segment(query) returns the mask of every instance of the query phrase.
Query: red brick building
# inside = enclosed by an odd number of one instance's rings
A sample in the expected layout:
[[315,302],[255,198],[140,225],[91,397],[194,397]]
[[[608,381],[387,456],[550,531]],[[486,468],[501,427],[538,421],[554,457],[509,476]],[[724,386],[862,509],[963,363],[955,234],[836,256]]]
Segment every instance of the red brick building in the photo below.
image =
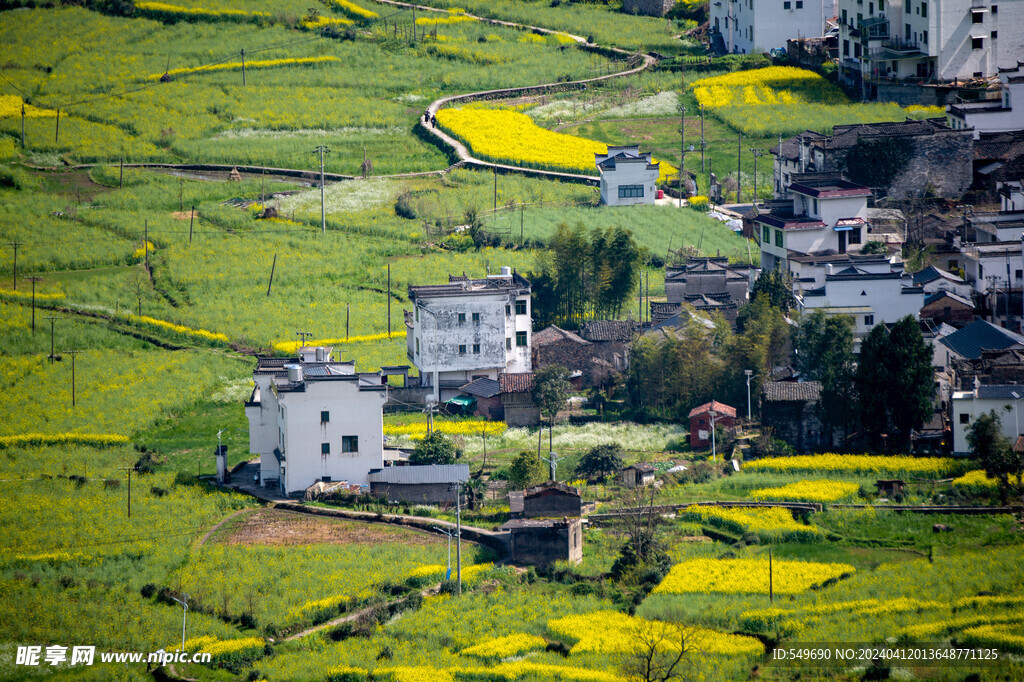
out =
[[714,425],[731,431],[735,426],[736,412],[735,408],[716,401],[712,401],[693,409],[689,414],[690,424],[690,445],[693,450],[711,448],[711,427],[712,421],[711,412],[714,411]]

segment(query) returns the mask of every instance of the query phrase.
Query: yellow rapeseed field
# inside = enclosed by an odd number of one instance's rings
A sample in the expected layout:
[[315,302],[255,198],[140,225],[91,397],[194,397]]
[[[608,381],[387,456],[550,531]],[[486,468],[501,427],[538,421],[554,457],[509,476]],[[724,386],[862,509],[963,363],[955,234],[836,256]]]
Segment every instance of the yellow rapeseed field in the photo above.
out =
[[[765,558],[719,559],[702,558],[690,560],[676,565],[659,585],[654,589],[654,593],[665,594],[710,593],[752,593],[767,594],[769,590],[769,559]],[[773,590],[780,594],[797,594],[831,579],[854,573],[856,569],[849,564],[775,560],[773,564]]]
[[[467,108],[443,109],[436,114],[438,123],[443,130],[464,142],[476,156],[495,162],[588,175],[596,175],[595,154],[607,153],[607,144],[589,139],[554,132],[537,126],[530,117],[522,113],[506,109]],[[659,181],[663,183],[678,172],[674,167],[661,161]]]
[[0,95],[0,118],[12,118],[21,116],[22,108],[24,105],[25,115],[26,118],[56,117],[56,110],[38,108],[29,104],[25,104],[22,98],[16,95]]
[[346,338],[330,338],[310,340],[305,343],[298,341],[287,341],[274,343],[273,347],[276,351],[288,354],[293,354],[298,352],[299,348],[306,346],[310,347],[321,346],[333,346],[348,343],[374,342],[403,337],[407,334],[405,330],[395,330],[390,335],[386,332],[371,335],[353,336]]
[[821,480],[803,480],[780,487],[758,489],[751,491],[750,496],[753,500],[768,501],[790,501],[835,502],[841,500],[855,498],[859,492],[859,485],[852,482]]
[[[672,650],[673,646],[678,650],[678,644],[673,643],[674,631],[678,632],[678,624],[647,620],[612,611],[600,611],[586,614],[574,615],[549,621],[548,628],[554,635],[576,641],[572,653],[593,653],[616,654],[632,653],[640,646],[641,640],[638,636],[643,630],[652,628],[664,630],[667,649]],[[755,638],[726,634],[703,628],[692,628],[691,641],[698,650],[710,654],[761,654],[764,646]]]
[[353,3],[348,0],[326,0],[326,4],[331,7],[345,12],[351,16],[362,19],[373,19],[378,18],[378,14]]
[[196,329],[162,320],[146,316],[129,315],[129,320],[140,323],[202,339],[209,341],[228,342],[228,337],[221,333],[212,332],[202,329]]
[[[433,427],[435,431],[448,435],[479,436],[483,433],[489,436],[499,436],[507,430],[507,425],[503,422],[465,421],[435,421]],[[392,436],[409,436],[415,438],[423,438],[427,432],[428,424],[423,423],[400,425],[384,425],[383,430],[385,435]]]
[[501,659],[545,648],[547,642],[541,637],[523,633],[518,633],[506,636],[488,639],[465,649],[460,654],[467,655],[488,659]]
[[[262,68],[267,68],[279,66],[304,65],[319,64],[340,61],[338,57],[332,56],[318,56],[320,57],[289,58],[246,61],[245,69]],[[242,61],[191,67],[186,67],[170,70],[165,73],[152,74],[147,77],[148,80],[158,80],[165,75],[171,76],[229,70],[240,70],[242,66]]]
[[803,524],[795,520],[791,512],[786,509],[778,507],[762,508],[722,508],[709,506],[691,505],[680,514],[680,518],[710,523],[738,533],[750,532],[800,541],[814,541],[819,539],[817,526]]
[[850,455],[830,453],[823,454],[759,459],[745,464],[745,469],[754,471],[795,472],[837,472],[871,474],[877,474],[883,472],[924,474],[928,475],[943,476],[953,472],[960,466],[957,461],[949,458],[897,456]]
[[999,483],[996,479],[988,477],[984,470],[973,470],[953,480],[952,485],[959,488],[972,487],[995,488]]

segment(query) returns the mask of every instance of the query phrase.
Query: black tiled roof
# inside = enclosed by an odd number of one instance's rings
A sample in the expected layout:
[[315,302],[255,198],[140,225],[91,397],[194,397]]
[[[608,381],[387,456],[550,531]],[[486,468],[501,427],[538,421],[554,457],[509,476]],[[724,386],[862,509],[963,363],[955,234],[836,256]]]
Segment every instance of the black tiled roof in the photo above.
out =
[[589,341],[630,341],[637,330],[638,325],[633,321],[610,320],[600,320],[596,321],[585,322],[581,331],[581,336]]
[[480,378],[461,386],[459,390],[466,394],[483,398],[490,398],[500,394],[500,390],[499,383],[493,379],[485,378]]
[[816,381],[809,381],[805,382],[765,382],[763,389],[764,399],[769,402],[815,402],[820,399],[821,389],[821,383]]
[[976,359],[980,357],[983,349],[1004,349],[1024,342],[1024,337],[996,326],[984,320],[978,320],[953,333],[939,339],[939,342],[952,350],[962,357],[969,359]]

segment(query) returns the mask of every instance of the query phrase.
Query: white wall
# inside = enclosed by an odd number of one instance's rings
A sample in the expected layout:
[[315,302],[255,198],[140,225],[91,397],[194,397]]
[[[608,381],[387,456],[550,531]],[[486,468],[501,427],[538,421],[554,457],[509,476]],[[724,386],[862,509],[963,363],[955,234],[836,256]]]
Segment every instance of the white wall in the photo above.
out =
[[[302,392],[282,392],[280,397],[285,409],[281,424],[285,437],[285,493],[303,490],[327,475],[334,481],[345,480],[367,486],[369,469],[383,467],[382,407],[386,399],[385,391],[361,391],[358,387],[358,379],[354,378],[345,380],[305,381],[306,390]],[[358,436],[358,453],[342,453],[342,436]],[[329,411],[329,422],[323,424],[320,420],[322,410]],[[330,445],[330,454],[322,455],[322,442]]]
[[872,309],[873,324],[868,324],[861,313],[858,326],[866,329],[881,323],[893,323],[909,314],[916,318],[924,302],[924,294],[922,289],[917,289],[911,294],[902,293],[904,289],[901,278],[874,279],[863,277],[847,279],[826,279],[824,296],[804,296],[804,307],[809,308],[838,307],[868,307]]
[[[600,190],[602,203],[611,206],[642,204],[653,204],[656,198],[656,183],[660,171],[656,169],[648,170],[646,161],[633,162],[629,161],[617,160],[615,169],[601,170]],[[643,197],[619,197],[619,186],[638,185],[643,187]]]
[[716,17],[729,52],[743,53],[766,52],[774,48],[785,48],[787,39],[823,36],[825,20],[836,14],[836,0],[799,0],[801,7],[797,8],[798,0],[739,0],[735,2],[728,0],[710,0],[710,26],[714,29]]
[[[982,399],[974,397],[973,391],[954,392],[952,402],[953,450],[955,454],[967,454],[971,451],[966,439],[969,426],[980,416],[994,410],[1000,416],[1003,435],[1013,444],[1019,433],[1017,426],[1013,399]],[[967,424],[962,423],[962,415],[967,415],[969,420]],[[1019,404],[1016,412],[1021,411]],[[1024,415],[1019,415],[1023,420]]]
[[991,292],[992,285],[986,277],[991,276],[996,278],[996,286],[1001,289],[1007,285],[1007,261],[1009,265],[1012,288],[1021,286],[1021,280],[1016,277],[1016,271],[1024,269],[1020,251],[986,257],[974,255],[968,249],[964,259],[965,279],[969,280],[971,285],[977,293]]

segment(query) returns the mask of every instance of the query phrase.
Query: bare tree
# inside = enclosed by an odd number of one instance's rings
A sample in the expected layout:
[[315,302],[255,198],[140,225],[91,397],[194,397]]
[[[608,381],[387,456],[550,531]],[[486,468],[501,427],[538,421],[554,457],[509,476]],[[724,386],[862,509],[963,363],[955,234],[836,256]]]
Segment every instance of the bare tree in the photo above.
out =
[[653,620],[640,620],[632,638],[635,645],[633,651],[624,657],[622,668],[627,679],[649,682],[668,682],[672,680],[683,680],[694,679],[700,676],[699,671],[703,655],[699,648],[699,628],[683,624]]

